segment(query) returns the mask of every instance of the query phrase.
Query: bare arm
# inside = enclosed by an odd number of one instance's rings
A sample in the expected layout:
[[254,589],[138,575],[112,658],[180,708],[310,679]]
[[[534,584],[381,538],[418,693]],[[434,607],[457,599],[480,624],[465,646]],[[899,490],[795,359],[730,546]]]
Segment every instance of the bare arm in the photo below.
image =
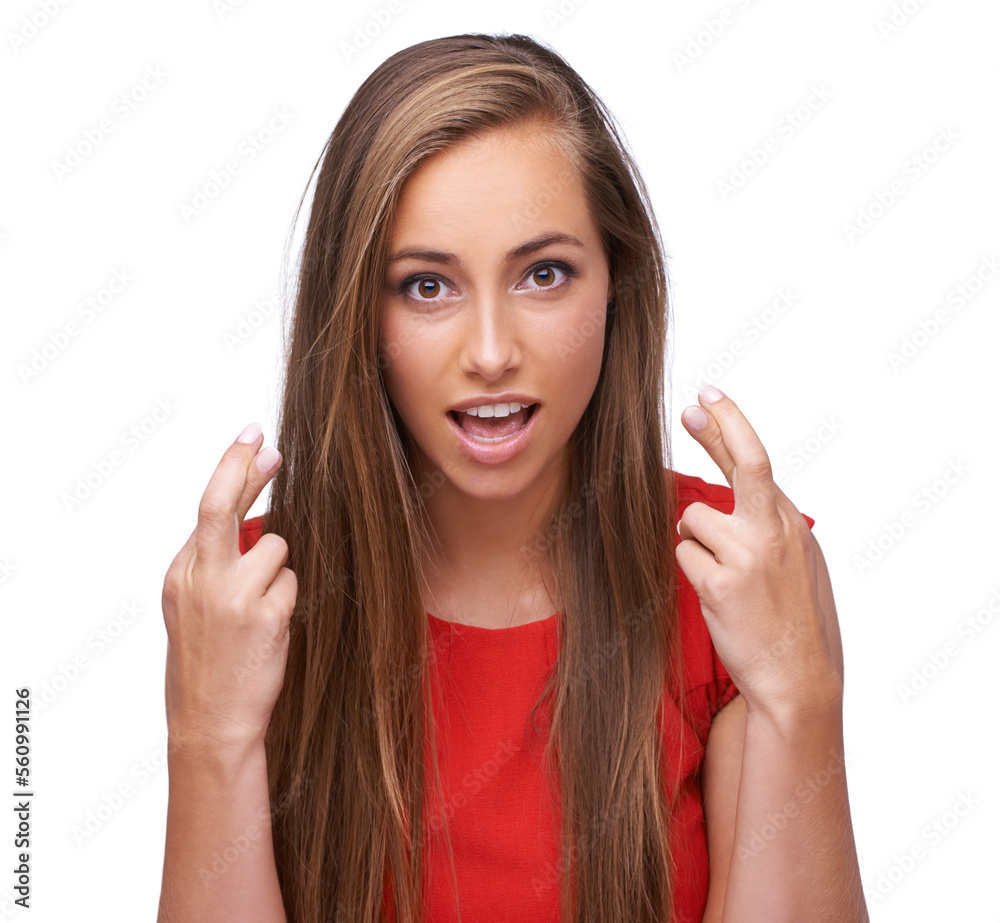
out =
[[709,857],[709,887],[702,923],[722,923],[732,853],[746,723],[746,702],[742,695],[737,695],[713,717],[702,768],[702,788]]
[[[868,923],[850,815],[843,748],[841,697],[834,693],[811,711],[790,712],[779,718],[749,711],[744,697],[738,696],[713,719],[703,768],[706,821],[708,831],[711,877],[703,923],[800,920]],[[843,659],[839,629],[827,567],[815,538],[820,596],[827,624],[830,646],[843,683]]]
[[[733,491],[733,513],[726,514],[702,502],[689,503],[678,521],[677,561],[695,589],[716,652],[744,699],[745,720],[729,705],[715,717],[706,747],[706,800],[710,863],[709,919],[729,923],[867,923],[868,919],[849,809],[843,742],[843,661],[838,623],[826,561],[802,514],[776,484],[767,451],[734,400],[708,384],[699,391],[699,405],[684,409],[682,422],[722,471]],[[721,875],[725,883],[710,884]]]
[[287,923],[277,876],[272,845],[264,744],[229,748],[193,744],[187,746],[171,743],[168,756],[169,790],[166,841],[158,923],[183,923],[213,919],[237,919],[254,923]]
[[294,573],[286,567],[288,546],[278,535],[264,534],[246,554],[240,554],[239,528],[248,510],[281,461],[275,450],[259,452],[262,437],[258,426],[250,426],[226,450],[199,504],[198,524],[166,573],[162,601],[168,639],[165,687],[168,739],[169,802],[158,923],[202,923],[209,920],[238,920],[253,923],[286,923],[274,858],[264,739],[273,707],[283,683],[291,614],[298,589]]

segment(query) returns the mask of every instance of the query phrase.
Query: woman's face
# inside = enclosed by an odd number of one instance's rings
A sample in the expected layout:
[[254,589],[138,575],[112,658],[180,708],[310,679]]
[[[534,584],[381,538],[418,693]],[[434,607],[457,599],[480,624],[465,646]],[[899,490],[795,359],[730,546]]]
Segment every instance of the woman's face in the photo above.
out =
[[[417,484],[426,483],[435,490],[449,483],[466,495],[484,499],[514,498],[546,476],[561,473],[569,439],[592,396],[601,368],[606,312],[613,290],[598,231],[588,211],[580,178],[571,161],[552,143],[544,143],[544,128],[536,124],[501,130],[457,144],[426,159],[404,185],[391,238],[380,332],[383,377],[389,397],[418,448]],[[521,411],[499,407],[492,418],[456,413],[466,408],[514,403],[525,405]]]

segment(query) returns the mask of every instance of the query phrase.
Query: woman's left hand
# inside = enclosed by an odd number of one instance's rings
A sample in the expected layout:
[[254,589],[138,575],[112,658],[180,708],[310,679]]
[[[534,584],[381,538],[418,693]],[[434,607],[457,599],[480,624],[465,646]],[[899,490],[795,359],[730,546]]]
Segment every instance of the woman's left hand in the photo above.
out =
[[[722,471],[735,494],[733,514],[726,514],[698,501],[689,505],[679,519],[676,560],[697,593],[716,652],[749,706],[778,714],[827,706],[843,692],[839,674],[831,649],[826,619],[819,597],[816,550],[808,522],[774,482],[768,455],[752,427],[731,399],[709,386],[699,393],[700,408],[687,408],[681,416],[686,429],[701,444]],[[696,429],[700,411],[707,419],[702,429]]]

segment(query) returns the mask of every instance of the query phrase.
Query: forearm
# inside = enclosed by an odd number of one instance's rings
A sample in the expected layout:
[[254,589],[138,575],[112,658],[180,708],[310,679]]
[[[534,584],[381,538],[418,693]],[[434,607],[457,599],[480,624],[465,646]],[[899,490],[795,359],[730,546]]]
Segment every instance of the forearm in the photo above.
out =
[[722,923],[779,923],[808,920],[812,923],[868,923],[849,808],[843,741],[842,710],[839,698],[807,714],[778,716],[748,708],[736,816],[734,841]]
[[169,794],[163,874],[157,923],[193,923],[210,919],[237,919],[251,923],[287,923],[273,853],[264,743],[243,747],[222,748],[199,745],[180,746],[173,741],[168,756]]

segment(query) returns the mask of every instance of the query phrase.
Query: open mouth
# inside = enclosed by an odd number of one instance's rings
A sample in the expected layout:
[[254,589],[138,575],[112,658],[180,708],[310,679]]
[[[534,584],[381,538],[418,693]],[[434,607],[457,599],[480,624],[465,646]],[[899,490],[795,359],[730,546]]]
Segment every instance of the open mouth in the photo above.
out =
[[510,436],[522,429],[531,418],[538,404],[534,403],[502,417],[484,417],[474,416],[463,412],[449,411],[450,416],[463,431],[474,438],[490,440],[501,440]]

